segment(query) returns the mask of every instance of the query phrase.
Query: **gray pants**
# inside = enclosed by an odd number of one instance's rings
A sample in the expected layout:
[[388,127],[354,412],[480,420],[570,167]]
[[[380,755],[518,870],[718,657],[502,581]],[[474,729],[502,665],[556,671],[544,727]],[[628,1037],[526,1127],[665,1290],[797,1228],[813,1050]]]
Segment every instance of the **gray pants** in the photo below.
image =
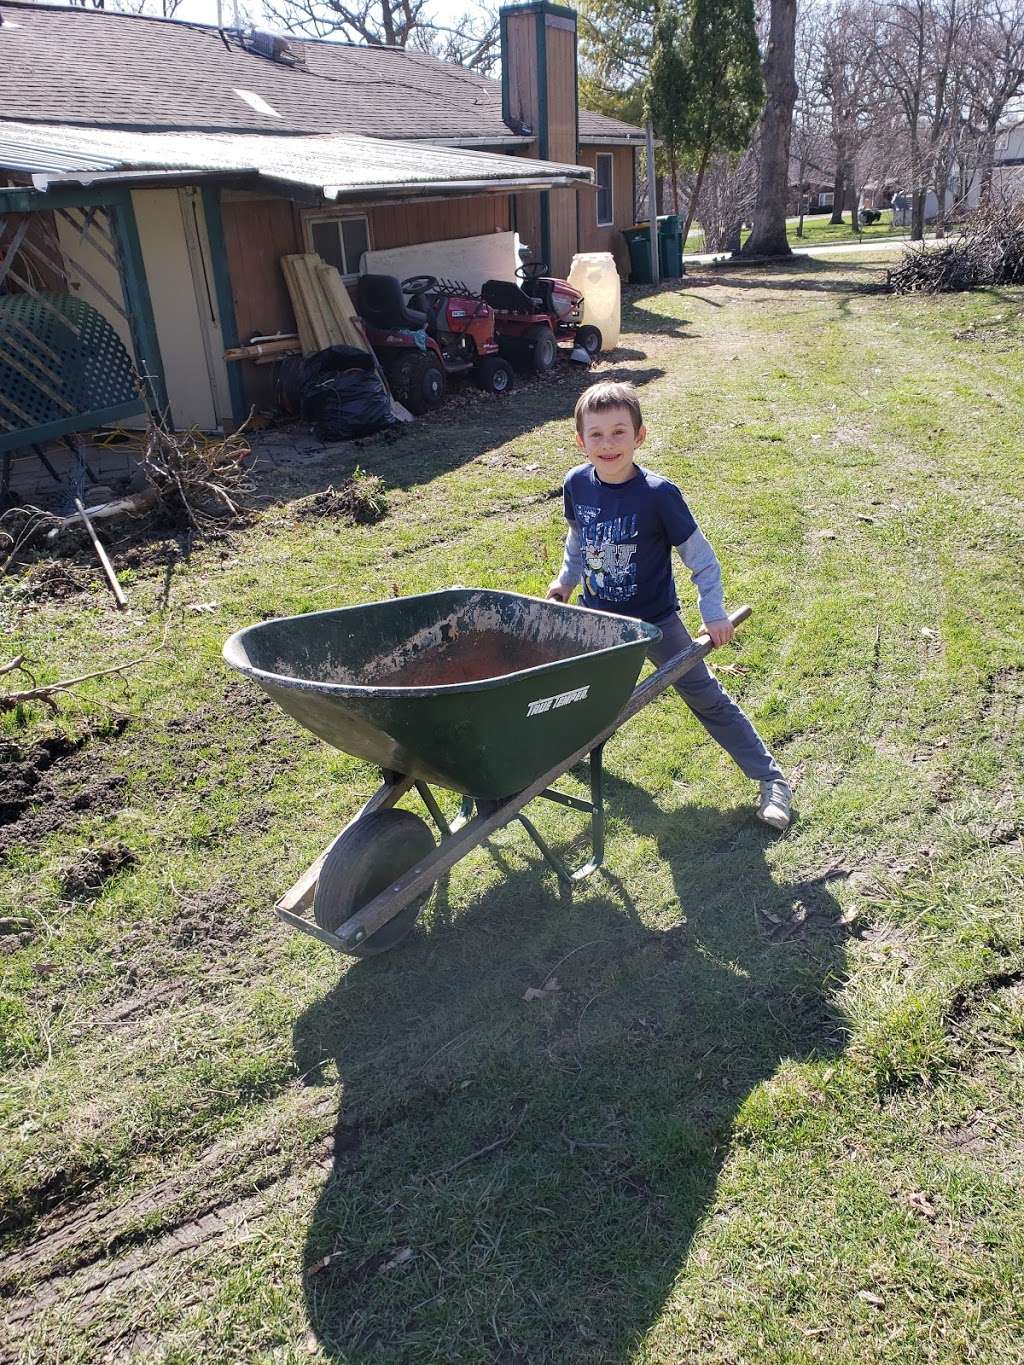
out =
[[[725,691],[702,660],[681,677],[674,687],[708,733],[734,760],[746,776],[754,780],[782,780],[784,774],[741,708]],[[692,640],[678,614],[673,614],[655,623],[662,632],[662,638],[648,650],[648,657],[659,666],[684,649]]]

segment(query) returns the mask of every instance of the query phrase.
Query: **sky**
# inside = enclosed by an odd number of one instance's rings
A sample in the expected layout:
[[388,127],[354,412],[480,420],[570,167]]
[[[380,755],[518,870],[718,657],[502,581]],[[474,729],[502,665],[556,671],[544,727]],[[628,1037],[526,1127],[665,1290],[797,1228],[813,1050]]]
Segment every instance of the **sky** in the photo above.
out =
[[[217,0],[184,0],[174,16],[177,18],[212,24],[217,22]],[[439,20],[449,22],[459,18],[464,14],[477,8],[473,0],[436,0],[431,8],[433,16]],[[256,20],[262,8],[259,0],[239,0],[240,5]],[[233,25],[233,0],[222,0],[223,23]]]

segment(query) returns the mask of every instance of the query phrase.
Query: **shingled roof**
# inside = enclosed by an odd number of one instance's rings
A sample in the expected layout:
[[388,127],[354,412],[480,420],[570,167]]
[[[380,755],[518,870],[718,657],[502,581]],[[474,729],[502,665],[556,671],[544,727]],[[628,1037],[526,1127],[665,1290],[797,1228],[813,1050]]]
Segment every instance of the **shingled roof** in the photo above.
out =
[[[0,119],[143,130],[193,130],[217,132],[308,133],[348,132],[383,138],[443,140],[481,145],[531,144],[501,121],[501,83],[413,50],[322,41],[288,40],[305,64],[290,67],[247,50],[238,34],[208,26],[100,10],[36,5],[0,0],[0,63],[4,86]],[[601,115],[580,110],[580,142],[640,139],[642,131]]]

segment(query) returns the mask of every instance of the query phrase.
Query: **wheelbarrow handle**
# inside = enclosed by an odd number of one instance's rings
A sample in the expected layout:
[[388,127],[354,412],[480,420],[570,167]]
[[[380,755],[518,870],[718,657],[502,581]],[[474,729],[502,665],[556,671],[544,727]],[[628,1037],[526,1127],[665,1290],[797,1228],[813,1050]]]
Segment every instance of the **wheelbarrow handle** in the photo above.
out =
[[[706,657],[713,647],[710,637],[700,633],[688,646],[667,661],[636,687],[614,723],[616,728],[653,700]],[[727,617],[735,628],[753,614],[749,605],[743,605]]]

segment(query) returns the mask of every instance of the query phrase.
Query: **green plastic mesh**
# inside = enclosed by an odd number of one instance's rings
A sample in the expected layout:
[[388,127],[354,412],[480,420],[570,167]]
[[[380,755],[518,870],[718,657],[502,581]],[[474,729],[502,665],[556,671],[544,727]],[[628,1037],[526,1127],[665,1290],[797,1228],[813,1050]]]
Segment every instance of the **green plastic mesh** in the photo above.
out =
[[59,424],[67,431],[81,430],[111,419],[110,408],[140,412],[145,408],[138,377],[128,353],[110,323],[92,306],[73,295],[47,292],[37,297],[27,294],[0,296],[0,451],[32,443],[34,431]]

